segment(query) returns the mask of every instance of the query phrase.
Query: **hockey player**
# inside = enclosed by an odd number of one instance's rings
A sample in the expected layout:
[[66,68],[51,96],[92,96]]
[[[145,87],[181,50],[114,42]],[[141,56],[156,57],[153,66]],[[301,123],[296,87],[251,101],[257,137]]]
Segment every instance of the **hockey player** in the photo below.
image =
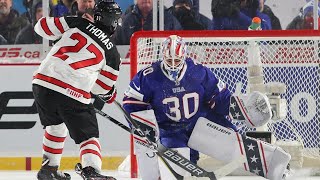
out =
[[43,161],[42,166],[37,175],[37,179],[47,179],[63,180],[72,179],[68,173],[57,172],[60,162],[65,141],[68,131],[75,143],[80,145],[80,154],[81,164],[77,164],[79,172],[83,179],[112,180],[116,178],[105,176],[100,174],[102,162],[101,157],[101,148],[98,140],[99,136],[98,125],[94,108],[91,102],[91,97],[90,93],[100,95],[106,102],[111,103],[114,99],[116,95],[115,83],[119,74],[120,56],[114,43],[110,38],[119,24],[121,15],[121,10],[117,3],[112,0],[101,0],[95,5],[93,18],[90,22],[89,14],[82,17],[63,17],[59,18],[45,17],[41,18],[35,26],[35,31],[44,38],[57,41],[45,58],[36,72],[32,82],[35,101],[42,125],[45,127],[45,133],[43,139]]
[[[167,147],[176,149],[192,161],[195,162],[199,159],[198,151],[205,153],[213,157],[229,162],[241,156],[246,156],[243,149],[235,149],[237,145],[243,147],[248,144],[249,140],[236,133],[237,129],[228,119],[229,109],[234,108],[242,108],[245,122],[251,126],[262,125],[271,119],[271,108],[267,98],[264,94],[257,92],[253,92],[250,96],[246,97],[233,96],[228,89],[226,84],[215,76],[208,68],[186,57],[186,46],[181,37],[175,35],[171,35],[163,42],[162,60],[154,63],[138,72],[131,82],[123,100],[123,106],[140,125],[141,129],[155,142],[158,138],[160,143]],[[160,179],[173,179],[173,176],[164,167],[152,150],[148,149],[143,141],[136,136],[135,139],[135,153],[137,156],[139,171],[142,179],[155,180]],[[283,162],[272,160],[272,155],[269,151],[276,151],[272,145],[260,145],[266,149],[254,151],[257,153],[268,151],[267,159],[264,159],[265,167],[274,165],[268,169],[278,167],[278,172],[270,170],[269,175],[261,173],[259,175],[276,180],[280,176],[282,177],[283,170],[287,165],[291,156],[281,151],[279,156],[284,157]],[[258,170],[254,171],[255,166],[248,162],[244,162],[246,170],[253,172],[258,172]],[[183,170],[172,166],[181,175],[187,175]],[[251,147],[257,144],[257,140],[253,140]],[[221,142],[225,142],[228,146],[221,146]],[[235,104],[230,108],[230,102]],[[261,160],[260,155],[257,159]]]

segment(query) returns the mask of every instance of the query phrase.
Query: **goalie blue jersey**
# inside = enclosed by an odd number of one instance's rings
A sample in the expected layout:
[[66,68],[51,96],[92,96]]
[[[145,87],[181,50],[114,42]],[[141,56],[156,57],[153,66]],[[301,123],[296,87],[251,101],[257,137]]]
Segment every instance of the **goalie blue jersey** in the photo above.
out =
[[137,73],[130,83],[129,88],[125,93],[123,103],[124,109],[130,113],[149,109],[153,109],[160,129],[160,139],[162,143],[168,147],[186,147],[189,137],[196,122],[199,117],[204,117],[226,127],[235,128],[232,124],[226,117],[229,113],[229,106],[231,93],[227,88],[225,83],[217,78],[208,68],[200,64],[195,64],[192,59],[186,59],[186,64],[181,71],[180,75],[177,82],[170,79],[161,61],[156,62]]

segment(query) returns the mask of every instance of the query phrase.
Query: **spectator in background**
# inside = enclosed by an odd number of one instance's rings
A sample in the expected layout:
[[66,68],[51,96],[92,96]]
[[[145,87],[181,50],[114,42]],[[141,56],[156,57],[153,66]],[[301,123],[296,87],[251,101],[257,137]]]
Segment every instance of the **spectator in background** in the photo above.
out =
[[95,0],[75,0],[71,7],[71,14],[74,15],[81,17],[83,14],[87,13],[91,15],[92,17],[92,11],[95,5]]
[[196,11],[192,8],[193,6],[193,1],[191,0],[174,0],[173,4],[174,5],[167,10],[176,17],[184,30],[205,30],[210,29],[211,23],[210,19]]
[[24,16],[28,19],[31,24],[32,21],[31,12],[33,4],[33,0],[23,0],[23,6],[24,6],[26,10],[24,14],[21,16]]
[[300,8],[300,11],[298,15],[287,25],[286,29],[289,30],[293,30],[298,29],[296,30],[303,29],[303,8],[304,7]]
[[42,37],[37,34],[34,30],[34,26],[37,21],[43,16],[43,13],[42,2],[38,2],[32,9],[32,23],[23,28],[18,34],[15,41],[15,44],[38,44],[42,43]]
[[269,16],[271,23],[272,30],[282,30],[281,24],[279,18],[276,16],[275,15],[272,10],[269,6],[265,5],[266,0],[259,0],[259,11]]
[[7,40],[1,35],[0,36],[0,45],[6,45],[7,44]]
[[[270,17],[267,15],[259,11],[260,1],[258,0],[239,0],[241,1],[240,6],[240,12],[244,13],[244,14],[250,18],[250,25],[253,17],[259,17],[261,20],[262,21],[261,26],[263,30],[270,30],[272,29]],[[248,29],[248,27],[245,28]]]
[[71,9],[72,3],[76,0],[59,0],[57,4],[57,5],[54,6],[52,10],[52,15],[55,17],[62,17],[62,16],[71,14]]
[[271,30],[271,25],[270,18],[265,14],[260,12],[258,8],[259,8],[259,0],[212,0],[211,9],[213,17],[212,23],[212,28],[215,30],[247,30],[250,25],[253,17],[258,17],[262,20],[261,27],[264,30]]
[[[117,45],[128,45],[130,41],[130,38],[133,33],[137,31],[144,30],[152,30],[153,28],[153,15],[152,11],[153,5],[153,0],[137,0],[136,4],[132,8],[131,12],[127,12],[127,13],[123,18],[122,27],[118,27],[118,28],[114,36]],[[178,20],[171,14],[166,10],[164,12],[164,30],[181,30],[182,28]]]
[[0,35],[1,35],[7,40],[8,44],[13,44],[15,40],[16,36],[20,30],[28,24],[28,21],[26,17],[20,17],[18,12],[14,9],[12,9],[12,0],[0,0]]
[[[305,6],[300,9],[300,13],[290,22],[286,28],[288,30],[293,30],[310,29],[314,29],[313,9],[314,2],[313,1],[309,1]],[[319,8],[318,10],[318,14],[320,17],[320,6],[318,3]],[[319,18],[318,21],[319,23]],[[319,25],[320,27],[320,24]]]
[[[23,0],[23,4],[26,10],[26,12],[22,14],[20,14],[20,16],[24,16],[28,19],[31,24],[32,22],[32,10],[35,5],[40,2],[42,2],[42,0]],[[51,11],[51,7],[53,7],[52,4],[52,0],[49,0],[49,6]]]

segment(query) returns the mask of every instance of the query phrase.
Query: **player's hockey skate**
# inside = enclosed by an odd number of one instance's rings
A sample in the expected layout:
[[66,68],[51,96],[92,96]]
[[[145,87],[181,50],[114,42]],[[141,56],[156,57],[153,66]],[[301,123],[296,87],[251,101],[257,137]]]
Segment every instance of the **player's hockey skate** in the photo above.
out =
[[96,171],[93,167],[89,166],[84,168],[81,167],[83,166],[79,163],[77,163],[75,167],[75,169],[76,173],[80,175],[84,180],[116,180],[116,179],[110,176],[105,176],[98,173]]
[[58,171],[58,166],[49,166],[49,159],[44,156],[44,158],[41,169],[39,171],[37,174],[37,179],[40,180],[70,180],[71,178],[71,176],[67,173],[65,173]]

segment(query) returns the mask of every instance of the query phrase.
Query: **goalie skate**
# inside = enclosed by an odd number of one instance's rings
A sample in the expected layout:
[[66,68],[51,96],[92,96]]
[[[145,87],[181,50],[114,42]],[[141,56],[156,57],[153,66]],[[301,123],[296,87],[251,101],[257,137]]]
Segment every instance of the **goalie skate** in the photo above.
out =
[[290,167],[290,162],[287,166],[286,171],[285,169],[284,173],[282,177],[282,180],[285,180],[290,179],[294,176],[294,172]]
[[110,176],[105,176],[98,173],[96,171],[93,167],[89,166],[84,168],[81,167],[83,166],[79,163],[77,163],[75,167],[75,169],[76,173],[80,175],[84,180],[116,180],[116,179]]

